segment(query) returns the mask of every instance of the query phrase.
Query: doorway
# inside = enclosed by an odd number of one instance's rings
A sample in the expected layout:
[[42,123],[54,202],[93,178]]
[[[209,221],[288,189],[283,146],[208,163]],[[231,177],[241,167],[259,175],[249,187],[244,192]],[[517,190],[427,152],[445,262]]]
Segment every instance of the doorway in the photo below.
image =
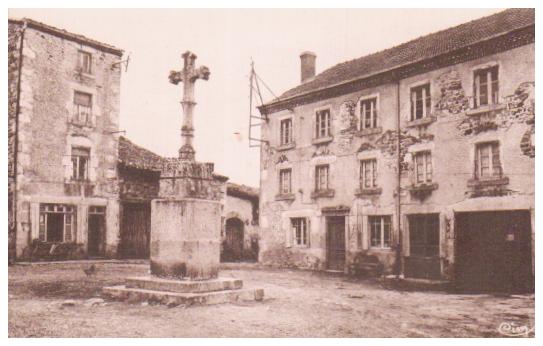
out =
[[100,257],[104,256],[105,230],[105,207],[91,206],[89,207],[88,228],[88,256],[93,257]]
[[439,254],[440,239],[439,232],[439,214],[417,214],[408,216],[409,228],[409,256],[404,259],[404,272],[406,277],[426,279],[439,279],[441,276],[441,266]]
[[455,271],[455,283],[458,290],[466,291],[534,292],[534,278],[532,272],[531,220],[529,211],[493,211],[491,212],[477,212],[459,213],[455,215],[456,232]]
[[345,216],[327,216],[326,221],[327,239],[326,243],[327,261],[327,268],[330,270],[334,270],[343,271],[345,264],[345,254],[346,250],[345,237]]
[[121,232],[120,254],[122,258],[149,258],[150,254],[150,240],[151,218],[151,206],[150,202],[124,202],[122,205]]
[[244,230],[244,225],[243,221],[238,218],[233,217],[226,220],[225,231],[225,239],[223,245],[223,252],[221,257],[223,261],[241,261],[243,258]]

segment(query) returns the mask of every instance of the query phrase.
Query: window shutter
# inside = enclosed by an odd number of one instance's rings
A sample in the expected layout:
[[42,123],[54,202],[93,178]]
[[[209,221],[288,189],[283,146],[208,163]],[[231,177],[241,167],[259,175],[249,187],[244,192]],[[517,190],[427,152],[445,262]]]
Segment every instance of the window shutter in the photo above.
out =
[[306,229],[307,243],[307,247],[311,247],[311,218],[307,218],[306,220],[306,224],[307,230]]
[[411,90],[411,120],[415,120],[415,116],[416,98],[416,94],[414,90]]
[[45,242],[46,240],[45,220],[46,215],[44,213],[40,213],[39,218],[39,237],[38,235],[39,240]]
[[289,224],[285,231],[285,245],[288,249],[289,248],[292,246],[292,236],[294,232],[294,229],[291,223],[289,221]]
[[478,160],[479,152],[480,148],[478,147],[475,148],[474,163],[474,177],[477,178],[479,177],[478,170]]

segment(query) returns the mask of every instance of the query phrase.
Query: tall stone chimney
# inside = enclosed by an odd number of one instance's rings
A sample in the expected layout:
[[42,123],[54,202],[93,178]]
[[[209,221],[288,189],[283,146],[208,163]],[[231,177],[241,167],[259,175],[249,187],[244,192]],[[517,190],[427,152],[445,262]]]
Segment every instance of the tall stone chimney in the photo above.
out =
[[311,79],[315,76],[316,66],[316,54],[312,52],[308,51],[304,51],[306,52],[301,53],[300,57],[301,63],[301,83],[305,83],[307,81]]

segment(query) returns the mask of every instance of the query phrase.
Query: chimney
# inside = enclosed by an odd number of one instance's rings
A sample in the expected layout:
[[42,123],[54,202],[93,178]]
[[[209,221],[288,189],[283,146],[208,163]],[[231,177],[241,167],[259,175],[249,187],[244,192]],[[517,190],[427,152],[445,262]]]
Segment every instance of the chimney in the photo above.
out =
[[308,51],[304,51],[306,52],[301,53],[300,57],[301,63],[301,83],[305,83],[307,81],[312,79],[315,75],[316,58],[316,54],[312,52]]

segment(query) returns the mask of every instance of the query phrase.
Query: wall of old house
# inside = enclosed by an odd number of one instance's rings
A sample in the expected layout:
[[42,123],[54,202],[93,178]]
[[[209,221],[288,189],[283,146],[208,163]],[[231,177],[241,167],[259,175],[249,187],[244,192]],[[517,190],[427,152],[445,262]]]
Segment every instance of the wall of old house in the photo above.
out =
[[20,50],[22,30],[22,26],[9,23],[8,26],[8,255],[10,260],[15,260],[16,216],[16,196],[15,192],[16,186],[16,169],[15,165],[16,159],[16,139],[17,123],[19,74],[20,64]]
[[[243,234],[244,232],[244,245],[243,243],[244,254],[251,255],[253,250],[252,245],[254,242],[258,243],[259,235],[258,220],[254,220],[254,207],[258,208],[257,203],[256,205],[249,199],[231,195],[227,193],[223,214],[225,223],[232,218],[236,218],[242,221],[244,225]],[[222,233],[222,240],[223,242],[226,236],[224,230]]]
[[[534,160],[535,150],[532,140],[534,133],[534,45],[532,44],[421,74],[388,84],[270,114],[268,123],[262,127],[262,138],[270,142],[261,148],[260,205],[261,244],[260,261],[269,264],[320,269],[326,268],[326,250],[325,213],[335,208],[346,217],[346,258],[347,264],[361,251],[376,255],[384,265],[387,272],[392,271],[395,257],[394,249],[372,249],[369,245],[368,215],[390,215],[392,219],[394,243],[403,238],[403,255],[409,255],[407,215],[421,213],[440,213],[440,250],[442,276],[450,279],[452,274],[451,265],[454,261],[454,213],[461,211],[526,209],[534,211]],[[490,140],[500,140],[503,171],[510,182],[498,188],[474,189],[467,184],[473,176],[474,148],[476,143]],[[473,69],[492,63],[499,63],[500,103],[505,107],[492,113],[489,120],[477,115],[469,115],[473,90]],[[431,82],[432,112],[433,122],[418,124],[410,122],[410,86],[427,81]],[[422,150],[431,150],[434,170],[433,182],[438,184],[420,193],[412,189],[414,180],[412,153]],[[380,129],[372,134],[357,131],[357,100],[368,95],[378,96]],[[378,185],[382,191],[369,195],[356,194],[359,183],[359,159],[376,158],[378,163]],[[331,107],[333,141],[322,144],[313,144],[315,110],[323,107]],[[296,247],[289,238],[291,217],[308,217],[311,221],[309,247]],[[332,197],[313,197],[315,165],[330,163],[330,186],[334,191]],[[294,148],[282,150],[279,144],[279,121],[292,116]],[[397,153],[397,123],[398,105],[400,110],[401,224],[398,228],[396,195],[398,158]],[[292,196],[277,196],[279,189],[279,171],[283,168],[292,168]]]
[[[120,81],[120,66],[112,66],[120,57],[31,27],[25,29],[23,40],[19,124],[17,155],[17,226],[16,249],[17,259],[29,258],[31,242],[38,237],[39,203],[63,203],[77,205],[77,227],[76,242],[81,256],[85,256],[87,240],[87,212],[89,206],[107,206],[105,250],[106,255],[115,256],[119,230],[118,209],[118,185],[116,176],[117,154],[117,138],[113,132],[118,130]],[[72,145],[90,147],[90,157],[89,182],[77,183],[70,180]],[[80,126],[72,122],[74,90],[92,94],[93,126]],[[79,49],[91,53],[93,58],[92,76],[77,71]]]

